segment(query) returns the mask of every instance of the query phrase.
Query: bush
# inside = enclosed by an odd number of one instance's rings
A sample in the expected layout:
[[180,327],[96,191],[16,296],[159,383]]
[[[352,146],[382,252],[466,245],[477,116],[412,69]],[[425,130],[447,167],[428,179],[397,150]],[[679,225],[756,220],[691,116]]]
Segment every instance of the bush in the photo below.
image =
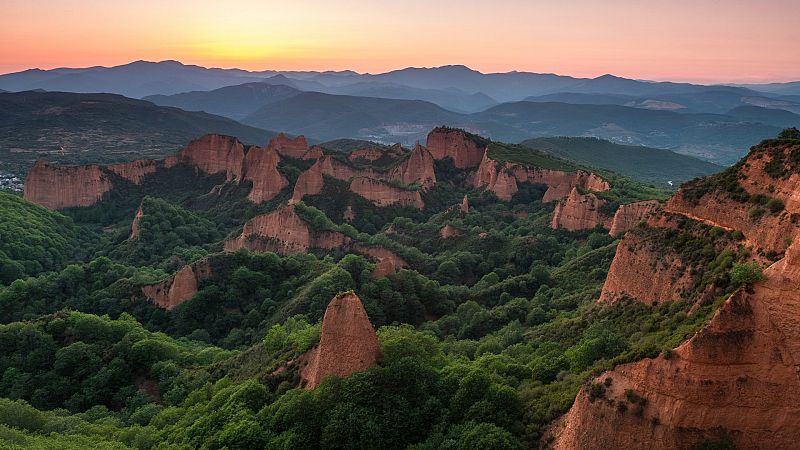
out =
[[800,139],[800,129],[799,131],[796,127],[793,127],[785,129],[779,133],[778,138],[781,139]]
[[730,274],[731,281],[736,287],[757,282],[763,280],[764,276],[761,267],[755,262],[751,262],[749,263],[734,263],[733,267]]
[[771,198],[766,204],[766,208],[773,214],[776,214],[784,209],[784,203],[780,200],[775,198]]

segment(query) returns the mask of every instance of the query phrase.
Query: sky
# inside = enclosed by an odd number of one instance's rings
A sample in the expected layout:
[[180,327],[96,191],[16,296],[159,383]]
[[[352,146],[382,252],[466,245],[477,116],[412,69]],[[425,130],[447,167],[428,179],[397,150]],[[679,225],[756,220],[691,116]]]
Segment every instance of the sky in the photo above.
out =
[[259,1],[151,0],[0,0],[0,74],[32,68],[111,66],[138,60],[158,61],[168,59],[210,67],[235,67],[252,70],[352,70],[375,73],[401,68],[463,64],[483,72],[525,71],[591,77],[609,73],[630,78],[698,82],[779,82],[800,80],[800,25],[800,0],[418,0],[263,0]]

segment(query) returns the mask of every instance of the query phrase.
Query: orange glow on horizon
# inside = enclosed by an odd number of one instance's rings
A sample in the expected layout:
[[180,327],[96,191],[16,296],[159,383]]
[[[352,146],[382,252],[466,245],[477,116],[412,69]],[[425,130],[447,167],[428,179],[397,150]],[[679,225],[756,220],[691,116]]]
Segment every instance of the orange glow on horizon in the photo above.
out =
[[307,0],[298,5],[285,2],[245,0],[224,4],[206,1],[173,0],[167,4],[150,0],[133,3],[92,0],[56,0],[34,3],[21,0],[5,0],[0,21],[0,73],[36,68],[111,66],[142,59],[153,61],[175,59],[187,64],[254,70],[352,70],[375,73],[411,66],[420,67],[462,64],[483,72],[527,71],[589,77],[610,73],[628,78],[704,82],[772,82],[800,80],[800,27],[796,26],[800,3],[793,0],[754,1],[740,0],[674,0],[670,2],[646,0],[589,1],[507,0],[490,3],[474,0],[428,2],[408,0],[401,5],[387,0],[360,1]]

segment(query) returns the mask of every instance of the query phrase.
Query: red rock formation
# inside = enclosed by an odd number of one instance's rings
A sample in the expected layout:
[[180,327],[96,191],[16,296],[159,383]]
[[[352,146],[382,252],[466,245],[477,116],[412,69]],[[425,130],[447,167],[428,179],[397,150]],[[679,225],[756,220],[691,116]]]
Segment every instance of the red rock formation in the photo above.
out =
[[352,247],[354,251],[365,255],[376,262],[376,266],[371,275],[376,278],[394,273],[399,269],[408,267],[407,263],[404,259],[387,249],[383,247],[375,245],[356,245]]
[[555,229],[562,228],[571,231],[590,229],[600,226],[607,227],[609,222],[608,218],[603,216],[600,210],[601,206],[608,202],[604,200],[600,199],[595,195],[591,193],[587,194],[580,194],[577,188],[573,188],[567,197],[559,201],[554,211],[551,222],[551,228]]
[[620,205],[616,212],[611,223],[609,233],[612,236],[617,236],[633,228],[643,221],[646,221],[659,208],[659,202],[656,200],[648,200],[628,204]]
[[347,156],[348,160],[353,161],[361,160],[368,161],[372,162],[378,160],[383,157],[386,152],[380,148],[368,147],[354,150]]
[[408,190],[395,187],[385,182],[369,178],[359,177],[353,179],[350,185],[350,190],[355,193],[365,198],[378,206],[410,206],[419,209],[423,208],[424,204],[419,191],[415,190]]
[[512,197],[518,190],[518,183],[542,184],[548,186],[543,198],[544,202],[554,201],[566,197],[575,186],[585,190],[600,192],[609,190],[610,186],[606,181],[594,174],[580,170],[573,172],[567,172],[509,162],[502,164],[490,158],[487,152],[482,159],[477,171],[472,178],[472,185],[477,188],[483,187],[492,192],[501,200],[510,201]]
[[439,233],[440,238],[445,239],[461,236],[463,233],[462,231],[448,224],[440,228]]
[[159,165],[157,161],[149,160],[136,160],[125,163],[115,164],[107,166],[107,169],[121,177],[130,181],[137,185],[141,184],[146,175],[153,173],[157,170]]
[[131,227],[131,233],[128,240],[134,240],[138,239],[140,230],[140,222],[141,218],[144,214],[141,202],[140,205],[134,217]]
[[242,171],[244,179],[252,182],[252,188],[248,195],[248,199],[255,203],[260,203],[270,200],[279,194],[289,183],[287,179],[276,170],[281,158],[274,149],[269,148],[263,149],[259,147],[251,147],[245,157]]
[[484,187],[489,191],[494,193],[500,199],[506,201],[510,201],[512,197],[518,190],[516,178],[505,170],[496,168],[500,164],[491,159],[486,151],[481,161],[477,171],[473,177],[473,186],[477,188]]
[[480,164],[485,152],[486,145],[482,143],[481,139],[467,134],[463,130],[444,128],[435,128],[427,136],[426,146],[435,160],[442,160],[448,158],[452,159],[455,167],[461,169],[476,167]]
[[244,145],[237,139],[233,137],[215,134],[207,134],[191,142],[177,154],[166,158],[164,164],[168,168],[180,164],[184,164],[196,167],[203,172],[209,174],[225,173],[227,181],[240,181],[242,177],[242,172],[245,155]]
[[28,201],[39,204],[50,209],[56,209],[89,206],[101,200],[105,193],[112,189],[112,184],[109,178],[99,166],[93,165],[69,167],[57,167],[51,166],[42,160],[38,160],[27,174],[24,185],[23,196]]
[[159,283],[151,285],[146,285],[141,287],[141,292],[144,297],[158,306],[165,309],[170,310],[190,299],[197,293],[199,282],[211,276],[211,269],[207,259],[203,259],[191,265],[184,266],[173,276]]
[[354,373],[366,370],[375,365],[380,353],[379,345],[376,334],[359,298],[352,291],[337,296],[328,304],[323,320],[320,341],[314,352],[312,361],[300,374],[306,389],[313,389],[330,376],[347,377]]
[[[581,391],[569,413],[554,428],[554,449],[660,449],[689,448],[705,440],[715,440],[725,435],[739,450],[795,448],[800,440],[800,379],[797,374],[800,357],[800,292],[796,288],[800,275],[800,241],[795,241],[784,258],[765,270],[766,281],[739,290],[719,308],[707,326],[670,353],[670,357],[661,356],[619,366],[597,378],[595,382],[611,381],[602,398],[590,401],[586,391]],[[647,400],[640,414],[634,414],[633,407],[621,414],[615,405],[628,403],[626,389]]]
[[625,298],[630,298],[651,305],[679,299],[690,292],[696,281],[691,274],[690,268],[686,266],[678,256],[672,253],[666,254],[654,254],[642,241],[640,237],[627,233],[619,244],[604,284],[601,296],[599,301],[612,303]]
[[315,159],[321,156],[321,148],[317,147],[313,150],[309,148],[308,144],[304,136],[298,136],[293,139],[289,139],[284,133],[280,133],[268,142],[267,148],[275,150],[282,155],[285,156],[296,159]]
[[469,210],[469,203],[467,195],[464,195],[463,199],[459,207],[461,213],[465,215],[468,214]]
[[234,251],[245,248],[256,251],[270,251],[286,255],[307,252],[311,249],[329,249],[340,248],[350,243],[351,239],[343,234],[333,231],[314,230],[302,219],[297,214],[293,205],[287,205],[273,212],[255,217],[246,223],[240,236],[225,241],[224,246],[225,251]]
[[323,163],[327,158],[317,160],[308,170],[300,174],[295,184],[293,194],[290,203],[298,203],[305,195],[316,195],[320,193],[324,185],[323,168]]
[[400,164],[392,168],[387,175],[376,177],[383,179],[396,181],[405,185],[418,184],[425,189],[432,187],[436,181],[436,176],[434,166],[434,160],[430,152],[420,146],[418,141],[407,159]]

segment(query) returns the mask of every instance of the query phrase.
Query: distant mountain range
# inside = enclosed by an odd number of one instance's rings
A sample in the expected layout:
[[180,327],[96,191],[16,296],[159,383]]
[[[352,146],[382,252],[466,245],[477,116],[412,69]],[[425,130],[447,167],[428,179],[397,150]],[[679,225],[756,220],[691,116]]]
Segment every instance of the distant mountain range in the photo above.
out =
[[51,91],[116,93],[132,97],[142,97],[158,105],[225,116],[254,127],[305,135],[322,140],[343,138],[366,139],[410,145],[432,127],[443,124],[460,127],[511,143],[542,136],[576,136],[604,138],[616,143],[666,148],[723,164],[733,164],[752,145],[788,126],[800,126],[800,95],[794,95],[798,83],[737,86],[708,86],[683,83],[641,81],[606,75],[591,79],[548,74],[516,72],[486,74],[461,66],[404,69],[378,74],[361,74],[351,71],[329,72],[306,72],[248,71],[237,69],[210,69],[172,61],[154,62],[139,61],[121,66],[77,69],[30,70],[0,76],[0,89],[14,91],[37,89]]
[[217,133],[237,136],[246,143],[263,145],[276,133],[244,125],[231,119],[200,112],[188,112],[177,108],[157,106],[149,102],[111,94],[85,94],[29,91],[20,93],[0,93],[0,169],[15,173],[23,173],[36,159],[44,158],[50,161],[70,164],[89,163],[110,163],[145,158],[159,158],[178,150],[191,139],[207,133]]

